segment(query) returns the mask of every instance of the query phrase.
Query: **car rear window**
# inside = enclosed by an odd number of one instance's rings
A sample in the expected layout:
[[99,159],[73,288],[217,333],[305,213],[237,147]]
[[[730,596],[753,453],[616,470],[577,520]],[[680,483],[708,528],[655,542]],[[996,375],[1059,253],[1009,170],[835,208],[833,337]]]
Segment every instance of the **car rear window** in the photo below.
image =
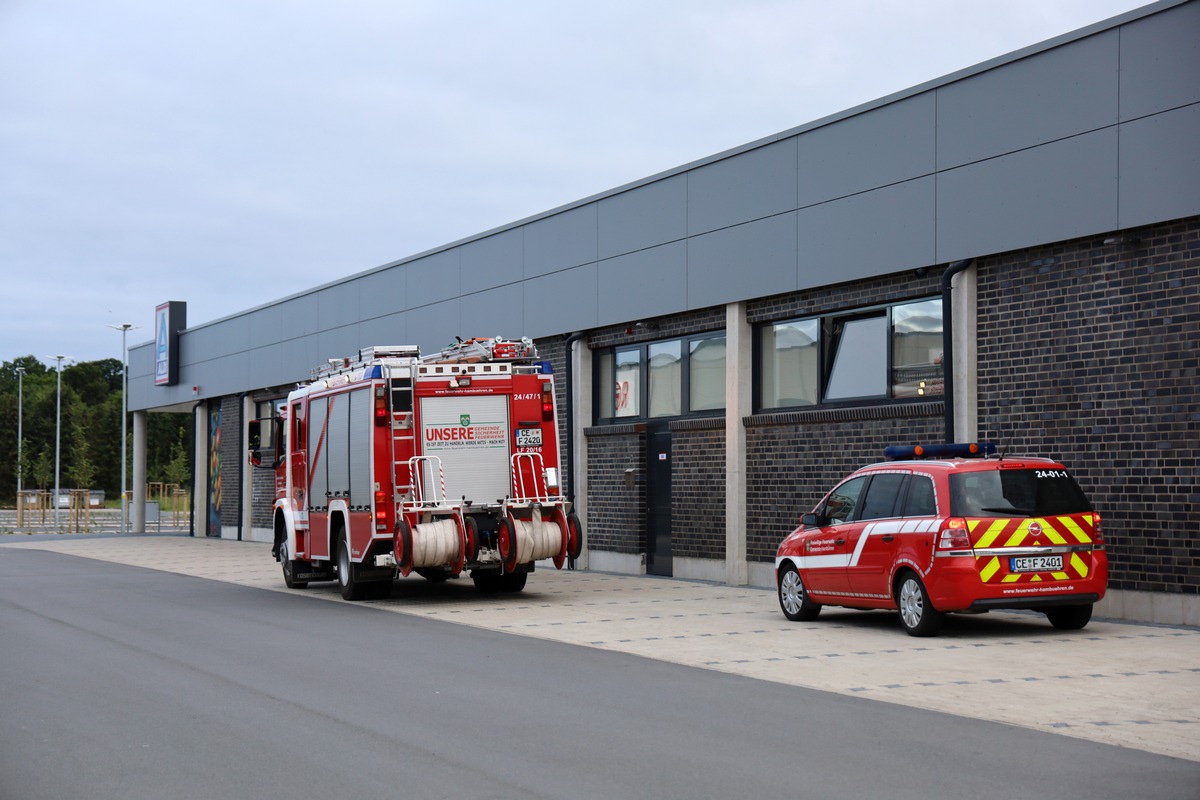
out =
[[1092,508],[1083,492],[1065,469],[996,469],[985,471],[954,474],[950,476],[951,500],[951,515],[961,517],[1016,516],[1022,517],[1060,515],[1091,512]]

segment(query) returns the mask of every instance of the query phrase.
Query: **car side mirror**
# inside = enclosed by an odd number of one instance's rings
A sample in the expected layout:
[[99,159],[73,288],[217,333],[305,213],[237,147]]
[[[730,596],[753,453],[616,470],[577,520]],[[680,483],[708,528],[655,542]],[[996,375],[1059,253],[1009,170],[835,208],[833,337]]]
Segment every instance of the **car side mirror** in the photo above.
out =
[[821,515],[814,513],[807,513],[802,516],[801,521],[805,527],[824,527],[828,521]]

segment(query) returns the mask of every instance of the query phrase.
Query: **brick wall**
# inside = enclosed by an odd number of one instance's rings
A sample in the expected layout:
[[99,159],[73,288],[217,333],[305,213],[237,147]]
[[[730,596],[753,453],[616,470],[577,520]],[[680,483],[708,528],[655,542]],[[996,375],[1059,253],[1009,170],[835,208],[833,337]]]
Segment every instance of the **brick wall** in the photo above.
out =
[[717,417],[671,422],[672,504],[672,552],[674,556],[725,560],[725,478],[725,417]]
[[[644,424],[595,427],[586,430],[588,441],[588,516],[585,522],[588,548],[627,554],[646,553],[645,484],[646,435]],[[626,472],[633,469],[633,488],[626,485]]]
[[1113,588],[1198,594],[1200,585],[1200,377],[1200,217],[1122,232],[1137,244],[1104,244],[1104,235],[982,259],[979,264],[979,378],[980,426],[1015,453],[1027,452],[1060,458],[1069,466],[1103,517]]
[[745,419],[747,430],[747,561],[772,562],[782,539],[798,525],[800,516],[811,510],[837,481],[862,465],[882,460],[882,450],[887,444],[942,441],[944,429],[944,404],[939,401],[921,403],[756,415]]

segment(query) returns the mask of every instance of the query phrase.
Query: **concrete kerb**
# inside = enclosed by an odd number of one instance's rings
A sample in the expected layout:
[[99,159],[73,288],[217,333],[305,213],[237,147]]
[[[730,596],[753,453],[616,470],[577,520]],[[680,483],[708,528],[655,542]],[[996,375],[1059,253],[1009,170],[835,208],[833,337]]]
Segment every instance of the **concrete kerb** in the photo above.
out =
[[[562,572],[538,568],[520,595],[482,596],[464,579],[435,584],[415,576],[395,582],[390,599],[362,603],[376,609],[602,649],[782,683],[940,711],[1200,761],[1200,630],[1095,619],[1081,632],[1054,630],[1039,613],[997,612],[982,616],[951,616],[940,637],[919,640],[905,635],[893,613],[826,609],[815,623],[790,623],[780,614],[773,591],[696,581],[590,571]],[[93,536],[0,536],[0,545],[35,548],[287,593],[268,544],[177,536]],[[330,602],[343,602],[335,585],[325,582],[292,593]]]

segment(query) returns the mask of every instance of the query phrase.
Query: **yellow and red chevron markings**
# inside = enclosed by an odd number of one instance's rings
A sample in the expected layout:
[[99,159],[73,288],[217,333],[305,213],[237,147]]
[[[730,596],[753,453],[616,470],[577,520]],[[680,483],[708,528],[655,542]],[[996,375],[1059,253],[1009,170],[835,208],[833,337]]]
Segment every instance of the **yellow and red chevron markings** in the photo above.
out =
[[[974,519],[966,521],[976,549],[1009,548],[1093,544],[1096,518],[1093,514],[1071,515],[1026,519]],[[1048,573],[1004,573],[1000,556],[994,555],[979,556],[976,560],[981,580],[985,583],[993,582],[1000,575],[999,582],[1008,583],[1053,580],[1063,581],[1086,578],[1089,571],[1089,561],[1076,552],[1069,552],[1065,561],[1063,571]]]

